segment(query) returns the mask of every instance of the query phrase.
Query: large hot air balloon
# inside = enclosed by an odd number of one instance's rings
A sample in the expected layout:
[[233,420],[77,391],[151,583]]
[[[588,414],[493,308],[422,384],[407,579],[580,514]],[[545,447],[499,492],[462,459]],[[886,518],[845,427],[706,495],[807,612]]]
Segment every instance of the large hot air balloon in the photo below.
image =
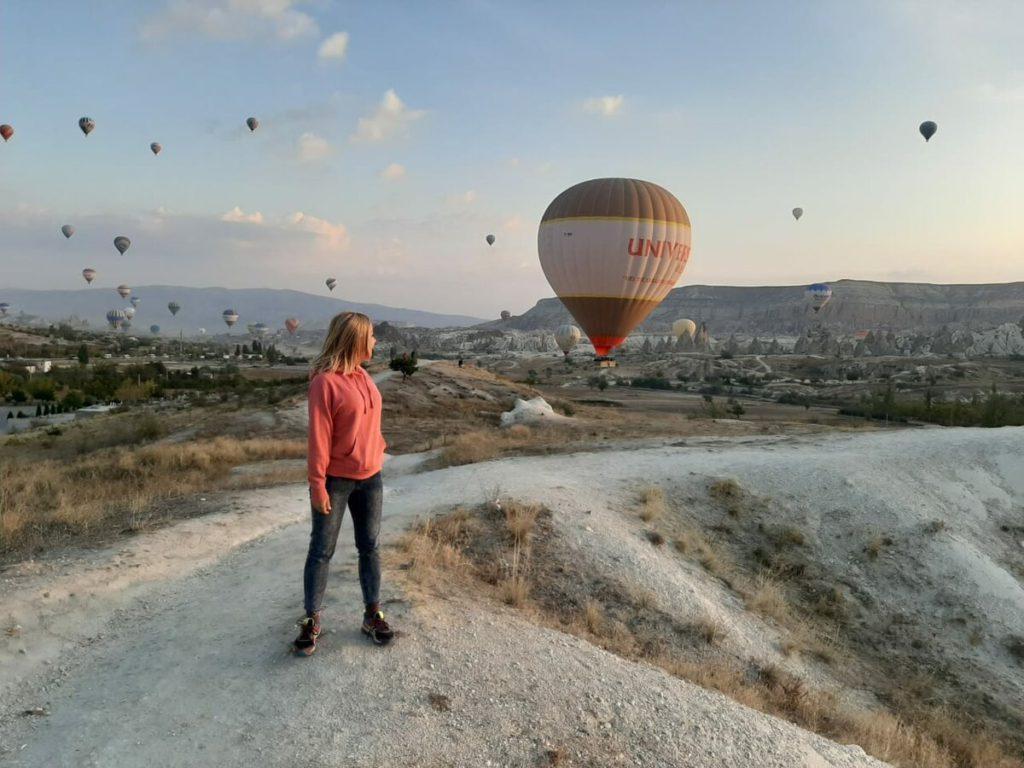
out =
[[332,277],[325,280],[325,284],[331,292],[333,291],[337,283],[336,279]]
[[792,209],[792,214],[794,218],[798,221],[802,217],[803,213],[803,209],[801,207],[797,207]]
[[0,302],[0,317],[7,315],[11,305],[7,302]]
[[290,317],[285,320],[284,325],[290,335],[294,335],[300,325],[300,321],[294,317]]
[[95,123],[90,117],[82,117],[78,122],[78,123],[80,129],[87,137],[95,127]]
[[154,155],[158,155],[162,150],[162,146],[159,142],[154,142],[149,145],[151,150]]
[[116,329],[122,326],[122,325],[126,319],[125,313],[121,310],[115,309],[111,309],[106,314],[106,319],[112,329]]
[[14,130],[12,126],[8,124],[0,125],[0,135],[5,143],[13,136]]
[[538,250],[543,271],[556,294],[588,335],[599,357],[607,356],[661,302],[682,275],[690,254],[691,222],[682,204],[669,192],[656,184],[633,179],[605,178],[580,183],[559,194],[544,212],[538,234]]
[[132,307],[137,308],[140,303],[141,303],[141,299],[137,296],[133,296],[130,300]]
[[129,297],[131,293],[131,288],[125,284],[121,284],[116,289],[121,298],[125,299]]
[[809,286],[805,291],[805,297],[816,314],[830,299],[832,295],[832,290],[829,285],[822,283],[816,283]]
[[229,329],[236,324],[239,318],[238,312],[231,308],[223,310],[222,318]]
[[136,310],[134,306],[127,306],[122,310],[127,318],[130,320],[133,319],[136,313]]
[[565,324],[556,329],[554,336],[556,343],[563,352],[563,354],[567,357],[578,342],[581,337],[581,330],[572,324]]
[[149,329],[151,334],[156,335],[160,334],[160,325],[152,324]]
[[682,339],[684,336],[689,338],[692,341],[695,337],[697,326],[695,322],[689,319],[677,319],[672,326],[672,333],[678,339]]
[[75,231],[74,225],[66,224],[61,227],[61,231],[64,236],[69,239],[74,235]]
[[131,246],[131,242],[129,238],[120,234],[113,241],[116,249],[123,255]]
[[496,239],[494,235],[492,234],[488,234],[485,239],[488,244],[489,245],[493,245]]
[[87,284],[91,284],[95,278],[97,273],[95,269],[91,268],[86,268],[82,270],[82,277],[86,280]]
[[259,125],[259,121],[254,117],[250,117],[246,119],[246,124],[251,132],[256,130]]
[[170,312],[173,316],[177,314],[181,307],[176,301],[172,301],[168,303],[167,307]]
[[500,319],[503,321],[509,320],[511,317],[511,313],[507,310],[503,310],[500,314]]
[[924,121],[919,127],[919,131],[926,141],[927,143],[937,130],[937,124],[933,121]]

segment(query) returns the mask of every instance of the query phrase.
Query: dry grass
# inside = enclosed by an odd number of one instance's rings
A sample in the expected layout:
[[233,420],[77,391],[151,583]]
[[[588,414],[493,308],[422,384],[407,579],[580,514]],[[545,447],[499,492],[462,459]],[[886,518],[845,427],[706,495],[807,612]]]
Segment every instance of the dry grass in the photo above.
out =
[[779,582],[768,573],[762,572],[755,579],[749,592],[746,596],[746,604],[749,609],[763,616],[770,617],[782,625],[790,624],[791,614],[790,607],[784,591]]
[[515,425],[507,429],[492,428],[469,431],[455,436],[444,445],[434,463],[434,467],[441,468],[482,462],[504,456],[540,454],[561,451],[577,437],[578,430],[575,426],[548,424],[533,429],[524,425]]
[[663,490],[657,486],[648,486],[640,490],[640,506],[639,517],[645,522],[649,523],[664,517],[667,510],[666,496]]
[[603,606],[598,602],[589,598],[584,605],[584,610],[583,621],[588,631],[595,635],[600,636],[604,634],[606,618]]
[[727,633],[724,625],[718,620],[708,615],[703,615],[695,624],[695,628],[702,639],[710,645],[719,645],[725,637]]
[[876,560],[886,546],[890,545],[894,542],[890,537],[879,534],[872,537],[872,538],[865,547],[864,550],[870,560]]
[[102,449],[81,457],[65,460],[5,461],[0,469],[0,556],[24,554],[39,548],[98,538],[143,527],[156,502],[231,485],[230,470],[236,466],[257,461],[304,457],[306,442],[261,438],[242,440],[225,437],[189,443],[149,445],[131,449],[121,447]]

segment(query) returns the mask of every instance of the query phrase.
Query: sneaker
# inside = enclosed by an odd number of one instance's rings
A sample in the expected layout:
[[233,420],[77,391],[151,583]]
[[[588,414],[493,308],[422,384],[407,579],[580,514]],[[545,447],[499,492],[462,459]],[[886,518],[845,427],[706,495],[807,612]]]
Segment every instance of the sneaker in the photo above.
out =
[[296,654],[306,656],[310,656],[315,652],[318,639],[321,633],[320,613],[318,612],[310,616],[308,616],[298,622],[300,629],[300,633],[293,644]]
[[362,632],[370,637],[376,645],[387,645],[394,638],[394,632],[385,620],[383,612],[379,610],[372,614],[364,614],[362,628]]

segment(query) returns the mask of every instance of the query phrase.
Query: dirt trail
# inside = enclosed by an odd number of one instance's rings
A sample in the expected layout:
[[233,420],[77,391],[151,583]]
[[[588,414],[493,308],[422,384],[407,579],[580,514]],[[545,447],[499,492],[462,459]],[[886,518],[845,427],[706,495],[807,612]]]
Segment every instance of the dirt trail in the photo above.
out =
[[[630,663],[570,637],[525,623],[512,610],[450,601],[414,608],[387,583],[388,615],[405,634],[388,650],[372,647],[358,634],[359,597],[350,525],[345,523],[329,589],[325,645],[312,660],[298,660],[287,654],[301,598],[300,574],[308,533],[305,488],[292,486],[224,496],[226,511],[133,539],[130,557],[114,550],[4,574],[2,618],[22,626],[19,637],[1,637],[3,711],[0,727],[0,762],[13,766],[379,766],[543,766],[547,749],[563,749],[572,765],[782,767],[881,766],[856,747],[840,746],[646,666]],[[438,505],[484,500],[500,485],[504,493],[542,499],[585,537],[602,522],[583,507],[619,504],[625,480],[762,465],[764,485],[782,477],[772,466],[818,456],[817,482],[827,466],[878,454],[882,463],[935,441],[937,432],[799,439],[785,444],[744,440],[684,448],[668,446],[623,452],[511,459],[420,474],[399,474],[394,464],[387,479],[386,539]],[[951,458],[965,461],[980,443],[1019,444],[1023,430],[955,430]],[[46,709],[44,716],[21,715],[36,706]]]

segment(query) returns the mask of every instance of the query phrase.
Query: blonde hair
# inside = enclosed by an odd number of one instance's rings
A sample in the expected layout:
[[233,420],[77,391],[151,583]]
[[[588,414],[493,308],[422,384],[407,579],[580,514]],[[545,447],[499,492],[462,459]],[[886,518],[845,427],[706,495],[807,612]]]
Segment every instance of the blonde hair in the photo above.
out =
[[312,376],[321,373],[340,372],[344,374],[352,373],[359,365],[359,358],[369,355],[373,326],[369,317],[364,314],[355,312],[343,312],[332,318],[320,353],[314,361],[312,367]]

